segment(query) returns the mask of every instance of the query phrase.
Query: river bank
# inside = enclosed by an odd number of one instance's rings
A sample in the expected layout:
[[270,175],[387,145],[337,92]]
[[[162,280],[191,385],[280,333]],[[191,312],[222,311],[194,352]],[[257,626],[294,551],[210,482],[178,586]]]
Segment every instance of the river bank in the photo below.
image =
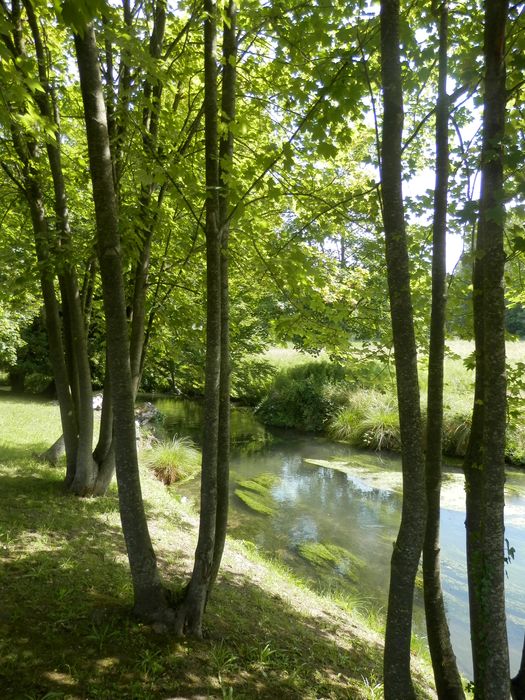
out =
[[[2,697],[92,699],[214,698],[251,699],[256,698],[351,698],[357,700],[382,697],[382,641],[380,635],[366,626],[360,616],[299,584],[284,568],[266,561],[250,545],[228,540],[221,577],[210,601],[206,622],[206,641],[176,640],[130,619],[131,591],[115,486],[105,498],[77,499],[63,493],[62,472],[42,465],[30,457],[56,438],[58,408],[49,403],[25,401],[3,396],[0,408],[0,488],[3,496],[0,514],[0,629],[1,649],[0,688]],[[196,539],[196,516],[185,499],[174,497],[145,469],[142,476],[145,502],[162,576],[173,587],[181,586],[190,571]],[[432,699],[431,673],[426,661],[413,655],[419,696]]]
[[[399,454],[359,449],[312,433],[308,434],[288,429],[267,429],[250,409],[236,405],[232,411],[232,444],[229,533],[236,539],[249,541],[284,564],[311,587],[323,593],[328,591],[363,611],[376,630],[384,623],[392,547],[396,537],[401,511],[401,464]],[[467,678],[472,676],[464,525],[465,515],[465,489],[460,460],[446,465],[442,496],[441,533],[442,580],[454,648],[461,671]],[[506,536],[515,555],[508,560],[506,582],[509,644],[512,668],[517,668],[521,654],[525,616],[524,564],[525,474],[509,467],[506,488]],[[202,434],[202,404],[197,401],[162,399],[156,402],[164,418],[161,427],[168,439],[176,435],[189,436],[198,443]],[[414,623],[416,632],[424,637],[426,632],[422,591],[419,587],[415,596]],[[198,503],[198,483],[181,486],[181,492]]]

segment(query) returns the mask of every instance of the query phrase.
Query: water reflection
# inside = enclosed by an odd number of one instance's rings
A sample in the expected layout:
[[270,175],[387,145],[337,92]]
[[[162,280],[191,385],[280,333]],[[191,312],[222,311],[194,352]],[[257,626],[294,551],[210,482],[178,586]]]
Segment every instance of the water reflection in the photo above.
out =
[[[368,599],[371,605],[383,608],[386,604],[390,558],[400,518],[401,494],[400,462],[399,457],[358,451],[326,439],[287,431],[269,432],[257,422],[250,410],[237,408],[232,411],[232,469],[230,535],[254,542],[258,547],[278,557],[298,573],[322,589],[339,590]],[[450,469],[444,488],[441,531],[442,577],[453,642],[462,672],[471,676],[470,647],[464,542],[464,490],[459,469]],[[525,473],[513,472],[507,477],[512,491],[507,499],[506,520],[506,536],[515,551],[515,558],[507,568],[506,586],[509,642],[511,651],[511,668],[514,674],[519,666],[525,622]],[[314,566],[298,554],[300,544],[317,542],[344,548],[364,562],[355,585],[336,571]],[[162,400],[156,404],[166,417],[164,428],[168,434],[188,435],[199,443],[202,423],[202,406],[193,402]],[[268,492],[276,507],[272,515],[255,514],[234,495],[235,480],[254,479],[269,472],[280,477]],[[425,633],[421,591],[416,591],[416,627],[420,633]],[[338,465],[341,471],[322,464]]]

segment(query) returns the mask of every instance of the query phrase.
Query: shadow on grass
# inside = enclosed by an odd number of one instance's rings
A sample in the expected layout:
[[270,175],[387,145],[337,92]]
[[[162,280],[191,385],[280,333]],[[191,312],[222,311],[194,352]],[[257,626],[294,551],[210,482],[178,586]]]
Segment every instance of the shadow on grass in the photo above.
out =
[[[49,446],[42,442],[34,442],[36,443],[21,446],[10,444],[0,444],[0,462],[11,461],[26,461],[36,458],[43,453],[44,453]],[[50,469],[54,468],[50,465],[47,465]]]
[[[278,596],[273,596],[244,575],[225,575],[215,588],[206,617],[208,638],[202,642],[174,639],[135,622],[130,615],[132,595],[124,544],[118,521],[118,504],[115,494],[99,499],[76,499],[65,494],[61,482],[33,464],[35,477],[0,473],[1,506],[0,515],[0,697],[31,700],[57,698],[96,700],[192,698],[275,699],[298,698],[367,698],[362,678],[377,679],[381,673],[381,649],[376,643],[364,643],[348,631],[299,612]],[[162,566],[181,577],[181,552],[164,551]],[[177,542],[177,530],[173,527],[172,540]],[[153,516],[154,504],[148,504]]]

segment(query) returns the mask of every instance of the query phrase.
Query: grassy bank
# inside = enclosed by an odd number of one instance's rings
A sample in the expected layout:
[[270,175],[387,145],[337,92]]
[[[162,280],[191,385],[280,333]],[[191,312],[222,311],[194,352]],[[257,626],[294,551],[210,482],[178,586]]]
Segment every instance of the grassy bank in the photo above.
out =
[[[62,472],[40,464],[33,456],[56,438],[59,424],[57,406],[0,397],[0,487],[2,495],[0,514],[0,697],[14,699],[158,699],[179,698],[286,699],[343,698],[355,700],[381,697],[382,642],[380,636],[364,624],[362,614],[315,594],[278,566],[265,561],[250,545],[228,541],[222,574],[209,604],[206,620],[206,641],[179,640],[139,624],[130,617],[131,591],[115,486],[105,498],[81,500],[67,495],[62,488]],[[169,495],[166,487],[144,468],[143,490],[151,531],[163,578],[175,589],[188,579],[196,540],[196,516],[185,502]],[[414,658],[419,697],[434,697],[429,685],[429,668],[423,661]]]
[[[335,439],[344,441],[360,448],[400,450],[400,436],[393,363],[371,357],[363,358],[341,365],[333,364],[326,355],[313,358],[289,349],[273,349],[262,357],[274,367],[274,376],[256,410],[262,421],[269,425],[327,433]],[[444,412],[443,444],[446,456],[464,457],[469,435],[472,408],[474,374],[468,359],[473,350],[473,344],[462,341],[449,342],[449,353],[445,361]],[[525,436],[523,404],[516,401],[516,395],[522,393],[522,373],[518,364],[525,360],[525,342],[508,343],[507,353],[510,370],[509,395],[513,397],[509,406],[509,421],[507,435],[507,460],[513,464],[525,464]],[[426,416],[427,370],[426,358],[420,358],[420,382],[423,420]],[[518,382],[511,377],[514,373]]]

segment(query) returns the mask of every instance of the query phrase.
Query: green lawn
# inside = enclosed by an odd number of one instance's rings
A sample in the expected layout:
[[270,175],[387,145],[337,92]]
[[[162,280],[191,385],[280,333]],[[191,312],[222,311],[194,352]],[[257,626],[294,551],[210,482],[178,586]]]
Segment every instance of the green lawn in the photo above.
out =
[[[64,492],[61,469],[48,468],[33,457],[57,437],[59,411],[55,405],[10,398],[8,394],[0,396],[0,697],[8,699],[41,700],[54,698],[123,700],[183,698],[282,699],[346,698],[356,700],[381,697],[382,645],[380,636],[365,626],[362,617],[307,589],[281,568],[265,561],[251,546],[233,542],[227,544],[222,573],[206,611],[206,641],[181,640],[136,622],[131,616],[131,586],[120,524],[115,486],[105,498],[78,499]],[[143,470],[143,490],[153,540],[163,578],[176,589],[188,578],[196,541],[196,515],[147,471]],[[414,655],[419,697],[433,697],[428,666]]]

